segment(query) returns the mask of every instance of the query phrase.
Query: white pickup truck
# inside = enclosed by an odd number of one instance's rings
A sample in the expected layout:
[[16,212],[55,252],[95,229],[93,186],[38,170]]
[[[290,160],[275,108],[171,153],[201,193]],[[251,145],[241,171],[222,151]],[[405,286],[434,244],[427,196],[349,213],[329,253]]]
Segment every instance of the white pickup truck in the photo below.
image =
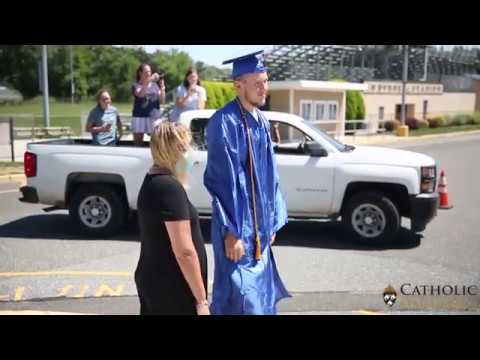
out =
[[[423,231],[428,223],[436,216],[438,205],[437,182],[437,169],[434,159],[423,154],[386,148],[344,145],[296,115],[274,112],[264,112],[270,121],[280,179],[281,189],[287,203],[289,217],[309,219],[325,218],[335,220],[341,218],[345,229],[349,236],[361,242],[377,244],[396,241],[401,224],[401,216],[411,218],[411,230],[415,232]],[[89,139],[62,139],[28,144],[25,156],[25,172],[28,184],[20,189],[24,196],[19,201],[53,205],[45,211],[67,208],[74,223],[80,231],[92,236],[109,236],[118,232],[127,221],[129,214],[137,208],[137,196],[144,177],[152,163],[151,155],[147,143],[142,147],[133,147],[132,141],[122,141],[115,147],[94,146]],[[184,112],[179,120],[191,129],[196,147],[195,162],[190,179],[189,198],[201,214],[208,215],[211,211],[211,199],[202,182],[207,158],[205,139],[206,125],[214,110]]]

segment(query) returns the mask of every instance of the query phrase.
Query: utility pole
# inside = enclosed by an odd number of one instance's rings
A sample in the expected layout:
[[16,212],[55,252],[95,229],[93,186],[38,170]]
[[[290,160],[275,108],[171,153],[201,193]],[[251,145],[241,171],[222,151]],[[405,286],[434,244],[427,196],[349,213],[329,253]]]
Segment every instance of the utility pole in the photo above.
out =
[[404,126],[406,121],[406,107],[405,100],[406,86],[408,79],[408,45],[404,45],[403,47],[404,55],[403,73],[402,90],[402,94],[401,115],[401,120],[402,126]]
[[74,101],[75,89],[74,82],[73,63],[73,47],[74,46],[70,45],[70,69],[71,95],[71,102],[73,105]]
[[42,45],[42,79],[43,101],[44,123],[44,127],[49,127],[50,122],[49,111],[49,99],[48,80],[47,45]]
[[419,80],[424,82],[427,81],[428,69],[428,45],[425,45],[425,49],[424,56],[425,54],[424,63],[424,74],[422,78],[422,79]]

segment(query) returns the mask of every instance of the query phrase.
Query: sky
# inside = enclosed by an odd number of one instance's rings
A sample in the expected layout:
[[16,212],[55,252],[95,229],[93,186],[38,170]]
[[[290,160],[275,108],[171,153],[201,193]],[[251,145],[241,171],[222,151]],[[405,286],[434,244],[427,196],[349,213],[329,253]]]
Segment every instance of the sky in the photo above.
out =
[[232,58],[247,54],[260,50],[265,50],[270,49],[273,45],[144,45],[146,52],[154,52],[156,49],[167,50],[174,48],[185,51],[192,57],[194,61],[201,61],[207,64],[223,68],[228,68],[232,65],[222,65],[222,61]]

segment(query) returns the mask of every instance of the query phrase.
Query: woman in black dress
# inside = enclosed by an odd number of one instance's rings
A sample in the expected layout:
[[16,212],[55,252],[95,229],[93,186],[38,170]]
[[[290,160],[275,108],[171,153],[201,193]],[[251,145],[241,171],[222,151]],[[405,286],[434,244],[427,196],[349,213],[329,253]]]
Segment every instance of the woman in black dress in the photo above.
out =
[[150,146],[154,164],[145,178],[138,196],[138,213],[141,242],[140,257],[135,274],[135,280],[140,301],[140,314],[209,315],[209,308],[207,298],[207,258],[197,212],[188,199],[185,189],[188,174],[193,164],[191,146],[191,134],[184,125],[167,122],[162,122],[153,129]]

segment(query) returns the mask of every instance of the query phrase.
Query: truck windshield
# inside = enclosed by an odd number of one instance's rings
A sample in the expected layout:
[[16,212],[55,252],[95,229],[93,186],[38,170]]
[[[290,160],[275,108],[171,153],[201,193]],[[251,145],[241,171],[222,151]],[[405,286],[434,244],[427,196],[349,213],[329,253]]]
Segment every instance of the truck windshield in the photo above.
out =
[[310,124],[306,121],[302,122],[313,131],[320,136],[325,140],[332,145],[338,150],[342,152],[347,151],[348,151],[349,147],[349,146],[342,143],[332,137],[322,130]]

